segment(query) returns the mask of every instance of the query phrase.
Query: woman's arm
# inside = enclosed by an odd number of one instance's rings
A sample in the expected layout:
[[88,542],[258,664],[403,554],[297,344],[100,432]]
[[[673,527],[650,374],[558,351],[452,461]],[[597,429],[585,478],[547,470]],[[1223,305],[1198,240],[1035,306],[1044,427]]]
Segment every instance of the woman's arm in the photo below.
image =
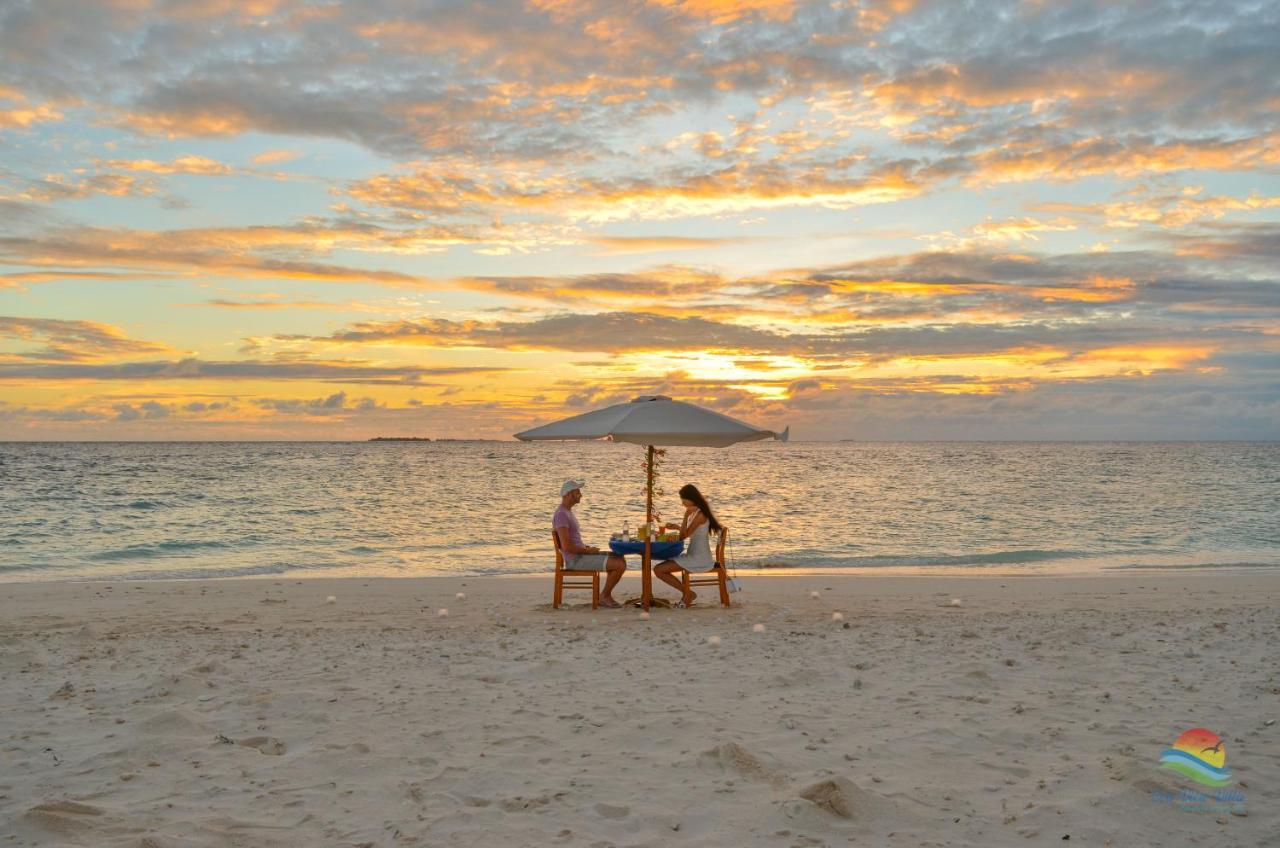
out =
[[688,538],[694,531],[697,527],[706,522],[706,519],[699,509],[690,516],[686,516],[686,521],[680,532],[680,539],[683,540]]
[[692,513],[697,511],[695,507],[689,507],[682,516],[682,521],[678,524],[669,522],[664,525],[664,528],[677,531],[684,532],[686,525],[689,521]]

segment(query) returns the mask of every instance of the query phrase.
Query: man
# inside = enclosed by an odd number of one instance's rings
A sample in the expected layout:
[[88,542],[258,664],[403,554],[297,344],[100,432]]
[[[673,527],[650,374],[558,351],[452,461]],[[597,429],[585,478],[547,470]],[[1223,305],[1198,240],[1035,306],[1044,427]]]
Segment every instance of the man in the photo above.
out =
[[553,517],[553,529],[557,536],[567,570],[607,571],[607,577],[600,603],[607,608],[618,608],[622,605],[612,597],[612,591],[624,574],[626,566],[624,557],[602,553],[599,548],[583,544],[579,524],[572,510],[582,500],[581,487],[585,484],[581,481],[568,480],[561,487],[561,502]]

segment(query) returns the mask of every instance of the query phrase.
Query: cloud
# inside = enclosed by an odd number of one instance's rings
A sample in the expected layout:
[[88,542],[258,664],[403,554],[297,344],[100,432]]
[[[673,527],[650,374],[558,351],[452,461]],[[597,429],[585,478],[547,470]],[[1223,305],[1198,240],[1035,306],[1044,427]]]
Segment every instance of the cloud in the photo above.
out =
[[33,425],[39,425],[51,422],[77,424],[88,422],[98,422],[107,420],[109,416],[99,411],[76,408],[44,408],[12,405],[0,400],[0,420],[13,422],[17,421]]
[[64,116],[53,103],[47,102],[33,103],[20,89],[0,83],[0,130],[9,129],[26,129],[36,124],[61,120]]
[[255,405],[280,413],[294,415],[324,416],[342,413],[348,409],[347,401],[348,397],[344,390],[324,397],[309,399],[284,399],[258,398],[253,401]]
[[211,361],[190,358],[179,360],[158,360],[109,363],[48,363],[0,361],[0,379],[37,381],[84,380],[145,382],[162,380],[253,381],[311,381],[341,383],[378,383],[419,385],[422,379],[498,373],[509,369],[490,366],[459,366],[437,367],[413,366],[385,366],[356,361]]
[[1255,268],[1274,280],[1275,261],[1280,258],[1280,223],[1261,222],[1233,224],[1207,224],[1199,232],[1168,233],[1158,236],[1159,240],[1174,247],[1179,255],[1212,261],[1215,265],[1224,266],[1236,265]]
[[152,342],[130,339],[118,327],[91,321],[0,316],[0,339],[10,339],[26,345],[36,345],[15,353],[0,353],[0,368],[12,364],[35,362],[81,363],[124,356],[173,352],[167,345]]
[[[244,400],[236,415],[280,419],[272,433],[336,432],[339,425],[440,414],[464,428],[482,419],[478,405],[397,407],[385,397],[421,384],[435,401],[485,396],[465,375],[342,357],[393,346],[399,358],[439,348],[439,362],[483,366],[495,360],[565,361],[533,377],[506,378],[524,394],[502,414],[594,403],[661,384],[723,407],[761,413],[856,414],[888,433],[933,402],[966,428],[984,414],[1049,433],[1033,405],[1074,419],[1087,403],[1112,406],[1147,424],[1146,402],[1176,414],[1209,394],[1231,415],[1265,411],[1278,338],[1275,168],[1280,164],[1280,9],[1253,2],[955,4],[876,0],[855,3],[693,0],[496,0],[492,3],[382,2],[72,0],[11,4],[0,11],[0,132],[11,155],[0,177],[0,287],[21,302],[76,296],[96,282],[124,291],[235,280],[314,281],[447,291],[431,316],[413,302],[327,303],[307,292],[272,298],[205,290],[201,313],[165,310],[168,319],[213,318],[201,343],[230,322],[245,325],[239,361],[192,359],[91,322],[9,325],[0,378],[30,387],[129,382],[138,396],[78,399],[74,408],[120,428],[223,426],[223,410],[187,408],[204,400],[146,395],[148,381],[293,381],[264,407]],[[730,255],[749,269],[776,255],[769,273],[640,263],[646,254]],[[336,394],[302,381],[383,386],[374,398],[349,397],[328,417],[306,412]],[[166,209],[205,223],[247,207],[260,226],[172,226]],[[242,194],[243,178],[295,159],[298,184],[257,184]],[[183,199],[168,193],[171,184],[202,192]]]
[[301,151],[293,150],[267,150],[252,156],[250,160],[253,164],[262,165],[282,164],[297,159],[302,155]]
[[101,173],[81,178],[70,178],[63,175],[53,174],[43,178],[22,180],[8,187],[0,185],[0,200],[12,202],[37,203],[49,203],[68,200],[79,200],[95,196],[124,197],[135,196],[142,197],[160,194],[160,186],[156,181],[127,174]]
[[[229,3],[146,8],[83,1],[69,14],[61,4],[34,4],[8,13],[0,40],[10,65],[5,91],[24,117],[36,104],[59,98],[142,133],[178,137],[249,132],[347,139],[390,156],[469,157],[528,161],[634,160],[637,146],[668,142],[655,132],[659,117],[702,114],[706,106],[743,98],[764,109],[783,102],[814,105],[845,100],[835,123],[771,130],[783,148],[804,150],[814,138],[840,156],[859,152],[848,133],[851,125],[915,139],[950,160],[977,157],[976,179],[1019,178],[1033,172],[1065,178],[1077,162],[1083,169],[1156,170],[1214,161],[1251,169],[1270,160],[1280,65],[1273,48],[1280,26],[1275,10],[1241,1],[1193,14],[1170,0],[1150,6],[1032,4],[972,7],[904,2],[858,3],[684,0],[622,5],[602,2],[500,2],[466,5],[354,2],[321,6],[282,1],[253,16]],[[704,160],[724,154],[725,146],[703,145]]]
[[1068,181],[1101,174],[1130,177],[1190,170],[1252,170],[1280,164],[1280,131],[1242,138],[1206,137],[1186,137],[1164,140],[1140,136],[1097,136],[1045,144],[1040,138],[1021,142],[1015,140],[1000,147],[987,150],[970,157],[966,168],[970,185],[1037,180]]
[[694,17],[708,19],[713,25],[721,25],[734,22],[742,18],[758,15],[771,20],[786,20],[791,18],[799,4],[793,0],[648,0],[658,6],[673,9]]
[[[444,319],[431,319],[357,323],[330,336],[303,338],[307,341],[336,345],[389,344],[524,350],[551,350],[593,352],[611,352],[652,350],[749,349],[776,343],[776,336],[766,332],[693,318],[677,319],[640,313],[617,312],[603,314],[558,316],[523,322],[452,321]],[[299,337],[282,336],[286,340],[295,340]]]
[[181,275],[196,272],[214,272],[227,276],[256,279],[271,278],[326,280],[341,282],[372,282],[394,285],[419,286],[427,282],[423,278],[397,271],[361,268],[314,261],[309,257],[326,253],[339,246],[389,252],[434,244],[431,235],[394,233],[371,228],[311,225],[151,231],[91,228],[70,229],[28,236],[0,236],[0,263],[41,267],[86,266],[97,268],[162,270]]
[[591,242],[604,248],[603,255],[622,255],[643,253],[707,249],[742,243],[751,240],[740,237],[709,238],[703,237],[653,236],[634,236],[630,237],[612,236],[591,237]]
[[85,269],[55,269],[57,270],[16,272],[0,274],[0,285],[7,283],[15,285],[25,283],[41,283],[54,281],[83,279],[87,280],[128,281],[169,279],[171,275],[133,272],[127,273],[100,271]]
[[349,303],[340,303],[312,301],[259,300],[255,301],[235,301],[227,299],[211,299],[201,303],[189,304],[183,306],[200,306],[224,309],[247,310],[291,310],[298,309],[337,310],[349,311],[356,307]]
[[[978,188],[1028,180],[1075,181],[1092,176],[1133,178],[1203,169],[1265,171],[1280,162],[1280,61],[1271,47],[1280,35],[1276,11],[1249,3],[1225,3],[1195,14],[1169,0],[1149,7],[1045,4],[977,8],[908,2],[859,3],[681,0],[622,5],[589,0],[464,4],[352,2],[343,4],[261,3],[256,15],[228,3],[153,5],[83,3],[29,5],[6,15],[0,43],[10,61],[2,96],[15,105],[57,99],[83,124],[112,121],[146,135],[187,138],[261,133],[352,141],[398,161],[393,168],[335,188],[385,221],[429,224],[417,231],[385,232],[351,249],[422,253],[466,244],[482,255],[499,256],[563,245],[598,243],[615,255],[645,247],[592,232],[610,222],[751,214],[804,207],[843,209],[908,200],[962,185]],[[40,203],[78,197],[155,195],[173,207],[154,179],[165,175],[245,173],[205,156],[101,159],[105,174],[41,177],[5,193]],[[976,230],[956,238],[1035,239],[1038,231],[1010,219],[1002,229]],[[300,151],[291,147],[260,151],[256,165],[287,161]],[[670,241],[652,248],[696,249],[695,243]]]
[[[1280,289],[1256,276],[1275,249],[1273,230],[1255,226],[1220,230],[1200,241],[1178,240],[1177,252],[1147,251],[1046,255],[984,251],[930,251],[739,279],[702,274],[683,281],[677,268],[647,274],[467,281],[483,290],[608,304],[645,292],[651,304],[686,285],[726,304],[723,314],[697,307],[665,314],[638,306],[494,320],[419,319],[357,322],[327,335],[277,336],[274,341],[310,355],[367,346],[399,346],[449,350],[558,351],[605,379],[595,389],[612,394],[621,375],[679,370],[770,396],[785,397],[787,384],[814,378],[881,391],[999,394],[1042,383],[1242,368],[1236,357],[1244,351],[1280,350]],[[565,402],[570,406],[590,403],[597,394],[571,391]],[[607,358],[584,364],[578,356],[603,353]]]
[[1280,207],[1280,197],[1261,195],[1255,192],[1243,197],[1224,195],[1205,195],[1203,186],[1186,186],[1176,189],[1153,189],[1144,185],[1138,185],[1124,192],[1118,200],[1091,204],[1055,202],[1040,202],[1032,205],[1036,210],[1062,213],[1074,219],[1099,224],[1108,228],[1125,230],[1143,227],[1171,230],[1181,230],[1200,223],[1217,220],[1240,213],[1247,215],[1258,211]]
[[[414,216],[445,215],[450,217],[511,212],[563,219],[582,225],[597,225],[616,221],[730,214],[802,206],[846,208],[905,199],[922,194],[931,182],[920,177],[916,162],[884,160],[787,164],[755,157],[724,165],[713,165],[691,172],[689,168],[673,167],[649,177],[588,178],[568,179],[550,169],[514,175],[495,169],[481,170],[433,164],[406,174],[380,175],[350,185],[346,190],[355,200]],[[574,229],[561,234],[573,239]]]
[[207,157],[195,155],[184,155],[167,162],[160,162],[148,159],[130,160],[97,160],[96,164],[101,168],[169,175],[176,174],[184,174],[206,176],[225,176],[235,173],[235,169],[227,165]]
[[116,412],[116,421],[128,422],[142,419],[151,420],[158,420],[167,419],[171,413],[171,407],[155,401],[147,401],[141,404],[135,405],[126,403],[116,404],[113,408]]

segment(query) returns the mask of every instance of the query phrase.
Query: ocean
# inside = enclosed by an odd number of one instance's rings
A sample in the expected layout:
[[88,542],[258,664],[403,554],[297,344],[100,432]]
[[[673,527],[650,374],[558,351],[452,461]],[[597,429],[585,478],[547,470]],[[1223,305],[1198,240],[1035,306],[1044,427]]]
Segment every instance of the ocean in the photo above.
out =
[[[604,545],[610,533],[644,520],[643,448],[627,444],[426,441],[323,443],[0,443],[0,581],[130,580],[248,576],[395,576],[548,572],[552,567],[550,520],[564,478],[586,479],[578,511],[586,543]],[[659,471],[664,519],[678,520],[681,510],[675,491],[687,481],[699,486],[730,533],[730,564],[739,569],[885,569],[935,573],[1098,573],[1115,568],[1280,567],[1280,443],[758,443],[722,449],[670,448]]]

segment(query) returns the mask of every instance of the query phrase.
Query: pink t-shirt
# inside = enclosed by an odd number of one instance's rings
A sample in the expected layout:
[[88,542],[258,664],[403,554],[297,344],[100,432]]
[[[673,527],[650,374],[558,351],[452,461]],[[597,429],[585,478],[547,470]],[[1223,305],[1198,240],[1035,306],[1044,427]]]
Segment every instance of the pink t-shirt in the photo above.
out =
[[553,516],[553,530],[564,528],[568,530],[568,536],[571,547],[578,549],[585,547],[582,540],[579,524],[572,511],[561,504],[556,510]]

